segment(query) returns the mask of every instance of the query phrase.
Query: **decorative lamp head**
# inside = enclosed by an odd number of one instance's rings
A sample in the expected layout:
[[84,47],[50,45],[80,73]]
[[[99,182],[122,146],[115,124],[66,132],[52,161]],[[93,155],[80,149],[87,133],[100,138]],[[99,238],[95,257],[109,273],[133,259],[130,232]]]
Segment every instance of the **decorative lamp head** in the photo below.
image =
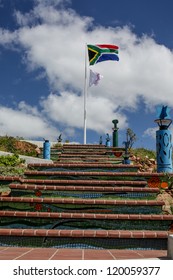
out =
[[172,119],[171,121],[169,114],[170,110],[171,109],[166,106],[161,106],[163,107],[158,107],[157,110],[158,116],[157,114],[157,119],[155,121],[158,125],[161,131],[162,130],[168,129],[172,122]]
[[113,119],[115,120],[112,120],[113,125],[114,123],[114,128],[117,128],[117,125],[119,121],[117,119]]

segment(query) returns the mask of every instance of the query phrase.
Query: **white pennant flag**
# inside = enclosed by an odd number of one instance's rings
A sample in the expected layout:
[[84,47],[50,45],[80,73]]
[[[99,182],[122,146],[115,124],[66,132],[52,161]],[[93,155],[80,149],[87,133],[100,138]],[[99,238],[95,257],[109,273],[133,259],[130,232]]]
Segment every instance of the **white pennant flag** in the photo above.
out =
[[89,85],[91,88],[92,85],[96,85],[94,86],[98,85],[99,82],[103,76],[98,73],[93,71],[90,69],[90,74]]

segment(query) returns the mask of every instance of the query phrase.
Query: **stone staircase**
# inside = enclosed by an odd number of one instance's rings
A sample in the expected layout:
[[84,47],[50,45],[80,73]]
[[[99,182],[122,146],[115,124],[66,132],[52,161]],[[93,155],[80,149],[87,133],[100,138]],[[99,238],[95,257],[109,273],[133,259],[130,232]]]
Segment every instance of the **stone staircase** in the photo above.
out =
[[9,185],[11,190],[10,196],[0,196],[0,246],[65,247],[91,248],[138,249],[167,249],[167,242],[169,231],[173,221],[173,215],[165,215],[162,210],[165,202],[157,199],[159,191],[159,187],[149,187],[147,182],[153,178],[162,178],[164,174],[152,173],[142,173],[138,172],[139,165],[129,165],[121,164],[124,150],[120,148],[107,148],[101,145],[64,145],[52,150],[51,158],[54,157],[54,163],[34,164],[29,164],[28,168],[23,177],[1,177],[0,181]]

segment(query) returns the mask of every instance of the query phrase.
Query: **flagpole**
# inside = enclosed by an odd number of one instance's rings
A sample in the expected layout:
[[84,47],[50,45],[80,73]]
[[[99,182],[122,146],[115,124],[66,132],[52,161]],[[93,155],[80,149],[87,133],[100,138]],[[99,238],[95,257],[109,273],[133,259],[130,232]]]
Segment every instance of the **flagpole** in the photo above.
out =
[[87,45],[86,43],[85,52],[85,75],[84,90],[84,144],[86,144],[86,131],[87,115],[87,91],[88,85],[87,70],[87,65],[88,61],[87,52]]

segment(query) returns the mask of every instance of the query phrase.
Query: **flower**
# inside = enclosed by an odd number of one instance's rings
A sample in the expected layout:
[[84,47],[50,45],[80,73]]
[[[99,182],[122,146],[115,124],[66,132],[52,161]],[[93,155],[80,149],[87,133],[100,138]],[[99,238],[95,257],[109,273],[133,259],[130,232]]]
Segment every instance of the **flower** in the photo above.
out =
[[38,203],[35,205],[35,210],[38,211],[40,211],[42,209],[42,205]]
[[38,191],[35,192],[35,195],[39,197],[42,195],[42,192],[38,190]]
[[164,181],[160,183],[160,187],[163,189],[167,189],[169,186],[168,182],[167,182]]
[[148,186],[152,188],[156,188],[159,187],[160,183],[160,178],[157,176],[153,177],[150,177],[148,181]]

